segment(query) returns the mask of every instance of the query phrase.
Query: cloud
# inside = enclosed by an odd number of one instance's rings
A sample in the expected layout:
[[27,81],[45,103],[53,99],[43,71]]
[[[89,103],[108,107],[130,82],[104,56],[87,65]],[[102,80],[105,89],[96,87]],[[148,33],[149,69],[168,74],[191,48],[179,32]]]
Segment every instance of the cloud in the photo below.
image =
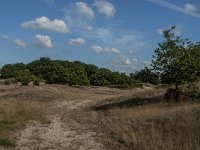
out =
[[101,27],[103,28],[98,28],[95,30],[95,34],[96,34],[98,38],[103,39],[105,40],[106,38],[106,40],[110,38],[112,38],[113,34],[111,30],[109,28],[105,28]]
[[70,45],[77,46],[85,44],[85,39],[81,38],[78,38],[74,39],[70,39],[69,42]]
[[131,73],[139,69],[140,67],[141,69],[141,63],[137,60],[139,59],[134,58],[130,59],[123,55],[119,55],[118,59],[113,61],[112,64],[112,69],[122,72]]
[[91,46],[91,48],[90,49],[96,53],[98,53],[103,52],[103,48],[99,46],[98,46],[94,45],[96,46]]
[[143,64],[147,66],[148,66],[153,62],[145,60],[144,62],[143,60]]
[[1,36],[3,37],[2,38],[6,40],[12,39],[7,35],[5,34]]
[[18,39],[14,39],[11,37],[5,34],[1,36],[3,37],[2,38],[11,42],[17,45],[18,46],[23,47],[21,48],[26,48],[27,46],[26,42],[22,40]]
[[68,33],[69,31],[69,29],[66,23],[62,20],[57,19],[51,20],[44,16],[43,16],[39,18],[37,18],[34,20],[25,22],[21,24],[21,27],[25,29],[41,29],[54,32],[64,33]]
[[198,11],[197,10],[196,6],[193,5],[189,3],[186,3],[184,6],[184,8],[185,12],[189,13],[194,12]]
[[127,65],[131,65],[133,63],[129,60],[131,59],[126,58],[128,59],[125,59],[124,63]]
[[43,0],[47,3],[50,4],[54,4],[54,0]]
[[127,58],[123,60],[123,63],[126,65],[135,65],[139,64],[138,60],[135,58],[132,60],[131,60],[128,58]]
[[102,0],[96,0],[93,5],[94,6],[96,6],[99,12],[100,13],[106,16],[107,17],[114,17],[116,10],[114,5],[109,2]]
[[165,30],[159,28],[158,27],[157,32],[159,35],[163,35],[163,31]]
[[[85,32],[92,31],[93,29],[94,19],[95,15],[93,11],[89,6],[87,3],[79,2],[75,3],[71,3],[61,11],[64,13],[64,19],[67,23],[69,26],[70,30],[74,31],[72,32],[75,33],[79,33],[83,31],[87,31]],[[81,5],[86,5],[86,7],[82,8]],[[87,10],[89,9],[87,8],[91,9],[91,12]],[[81,6],[79,6],[80,4]],[[89,12],[91,13],[88,13]]]
[[23,41],[19,39],[16,39],[15,41],[14,39],[14,43],[19,46],[23,48],[26,48],[27,46],[27,44]]
[[197,12],[197,8],[193,5],[189,3],[184,4],[184,6],[183,7],[179,6],[176,5],[168,2],[164,0],[146,0],[148,1],[161,6],[172,10],[178,12],[183,13],[183,14],[198,18],[200,18],[200,13]]
[[36,46],[40,48],[52,48],[53,46],[51,40],[52,39],[48,36],[46,35],[42,35],[38,34],[35,36],[36,44]]
[[89,25],[86,24],[82,26],[82,29],[84,29],[88,31],[92,31],[93,29],[93,27]]
[[98,53],[96,54],[104,52],[107,53],[113,53],[118,54],[121,52],[117,49],[115,48],[111,48],[105,47],[107,48],[102,48],[101,46],[93,45],[95,46],[91,46],[90,49],[96,53]]
[[77,2],[75,3],[77,11],[80,15],[86,16],[88,19],[93,19],[95,16],[95,14],[91,7],[86,3],[82,2]]
[[133,54],[133,50],[131,49],[128,50],[129,54]]

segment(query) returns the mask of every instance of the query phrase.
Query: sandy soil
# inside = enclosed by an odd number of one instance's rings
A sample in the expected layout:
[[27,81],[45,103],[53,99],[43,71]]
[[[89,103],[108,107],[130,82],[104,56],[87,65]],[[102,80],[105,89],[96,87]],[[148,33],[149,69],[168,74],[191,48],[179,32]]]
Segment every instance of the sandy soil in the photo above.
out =
[[37,121],[29,121],[25,127],[25,128],[19,131],[16,144],[16,150],[68,150],[90,150],[107,149],[105,145],[101,142],[102,134],[97,131],[91,130],[90,124],[81,124],[78,120],[73,118],[70,114],[79,113],[83,112],[87,108],[107,99],[118,97],[125,95],[133,95],[141,92],[152,90],[152,88],[148,88],[131,90],[124,90],[105,88],[92,87],[88,88],[78,88],[59,85],[42,85],[38,87],[24,87],[16,86],[14,87],[10,86],[9,89],[10,90],[1,88],[0,96],[3,98],[4,95],[9,94],[7,91],[12,92],[12,96],[13,95],[18,98],[22,98],[28,100],[47,101],[44,109],[47,115],[46,117],[49,118],[50,122],[49,124],[45,124]]

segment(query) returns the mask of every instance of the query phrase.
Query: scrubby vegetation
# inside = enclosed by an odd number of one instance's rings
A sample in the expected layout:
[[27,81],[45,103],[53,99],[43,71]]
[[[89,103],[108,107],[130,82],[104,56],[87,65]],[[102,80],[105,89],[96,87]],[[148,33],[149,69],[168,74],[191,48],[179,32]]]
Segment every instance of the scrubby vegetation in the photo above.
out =
[[1,78],[7,79],[10,78],[15,78],[17,82],[21,82],[22,85],[26,85],[33,81],[33,84],[38,85],[41,78],[50,84],[54,83],[63,84],[75,85],[84,86],[90,85],[99,86],[105,86],[112,87],[125,88],[142,87],[142,81],[138,78],[133,77],[135,76],[129,76],[124,73],[115,72],[108,69],[103,68],[99,68],[95,65],[87,64],[77,61],[74,62],[58,60],[52,60],[49,58],[43,57],[38,60],[33,61],[27,64],[18,63],[14,64],[7,64],[2,67],[1,72]]
[[129,74],[135,79],[142,81],[144,83],[148,83],[156,85],[160,83],[160,81],[159,77],[156,73],[151,70],[153,69],[150,69],[146,67],[145,68],[140,70],[141,71],[137,71],[134,73]]

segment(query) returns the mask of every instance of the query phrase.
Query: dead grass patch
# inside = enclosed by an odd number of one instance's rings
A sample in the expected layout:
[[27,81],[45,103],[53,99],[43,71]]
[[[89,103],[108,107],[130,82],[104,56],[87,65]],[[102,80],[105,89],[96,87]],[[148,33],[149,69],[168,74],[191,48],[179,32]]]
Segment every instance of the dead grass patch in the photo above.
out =
[[[112,98],[99,103],[90,110],[79,113],[79,115],[75,114],[74,115],[78,120],[82,120],[81,123],[89,123],[94,125],[92,130],[98,131],[105,134],[101,136],[105,145],[107,145],[109,149],[151,150],[177,150],[200,149],[200,104],[198,103],[187,102],[183,103],[166,103],[161,99],[162,97],[151,91],[146,93],[138,93],[134,96],[123,96],[116,98]],[[155,97],[152,95],[156,95]]]
[[14,147],[17,135],[18,132],[25,127],[25,126],[30,120],[34,120],[39,121],[43,123],[49,123],[48,118],[45,117],[45,110],[44,112],[42,107],[46,106],[45,105],[44,102],[35,101],[33,96],[31,99],[26,97],[26,95],[20,97],[15,95],[17,94],[16,93],[23,95],[23,91],[24,89],[21,90],[17,89],[8,88],[5,92],[2,88],[0,91],[0,142],[0,146],[2,146],[6,148],[10,147]]

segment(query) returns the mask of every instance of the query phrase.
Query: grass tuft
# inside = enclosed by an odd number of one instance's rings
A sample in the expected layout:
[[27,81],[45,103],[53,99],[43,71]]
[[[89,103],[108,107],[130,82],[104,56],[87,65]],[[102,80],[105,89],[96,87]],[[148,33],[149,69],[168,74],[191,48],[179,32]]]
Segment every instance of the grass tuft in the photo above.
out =
[[7,148],[15,147],[16,146],[15,142],[14,142],[7,138],[0,138],[0,146],[4,146],[2,147]]

